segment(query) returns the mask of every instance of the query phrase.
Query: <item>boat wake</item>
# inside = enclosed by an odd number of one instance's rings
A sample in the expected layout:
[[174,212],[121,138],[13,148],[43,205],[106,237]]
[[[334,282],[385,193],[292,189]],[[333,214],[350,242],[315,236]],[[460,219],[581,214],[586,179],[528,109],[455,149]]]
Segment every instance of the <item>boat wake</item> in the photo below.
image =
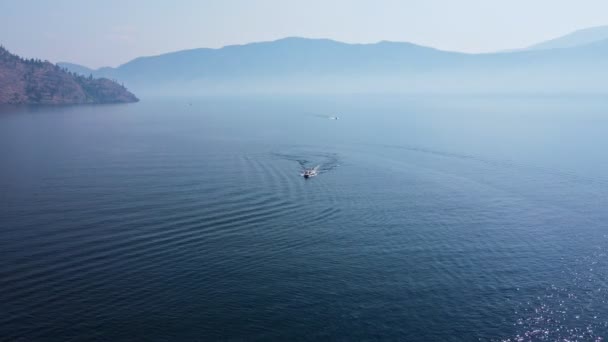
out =
[[297,162],[300,169],[300,175],[306,178],[312,177],[330,172],[339,166],[337,155],[332,153],[311,153],[293,154],[271,153],[276,157],[286,160]]
[[340,118],[339,116],[335,115],[317,114],[307,114],[307,116],[315,117],[324,119],[335,120],[339,120]]

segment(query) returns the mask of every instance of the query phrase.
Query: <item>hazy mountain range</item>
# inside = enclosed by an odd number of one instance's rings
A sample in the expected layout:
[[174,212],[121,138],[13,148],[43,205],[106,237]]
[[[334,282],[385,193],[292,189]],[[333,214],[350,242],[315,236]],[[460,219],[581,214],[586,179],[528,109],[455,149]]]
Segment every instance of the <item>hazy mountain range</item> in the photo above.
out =
[[140,57],[118,67],[93,70],[73,64],[60,63],[61,66],[78,73],[110,78],[124,83],[137,92],[169,94],[262,93],[411,92],[605,92],[608,88],[608,27],[599,27],[580,31],[517,51],[479,54],[450,52],[408,43],[385,41],[373,44],[348,44],[326,39],[285,38],[275,41],[229,46],[218,49],[205,48],[181,51],[148,57]]

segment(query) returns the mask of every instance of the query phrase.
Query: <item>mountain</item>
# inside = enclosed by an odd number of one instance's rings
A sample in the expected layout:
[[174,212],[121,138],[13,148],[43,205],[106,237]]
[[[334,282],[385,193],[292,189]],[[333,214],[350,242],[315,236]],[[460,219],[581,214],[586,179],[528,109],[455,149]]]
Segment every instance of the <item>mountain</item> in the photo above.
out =
[[213,91],[220,89],[230,91],[236,87],[244,91],[266,89],[266,86],[283,88],[285,82],[290,83],[290,88],[296,90],[306,88],[320,82],[329,85],[339,83],[346,78],[355,77],[360,78],[394,74],[396,70],[404,72],[427,68],[437,64],[450,64],[458,60],[461,54],[442,51],[407,43],[382,42],[375,44],[348,44],[326,39],[285,38],[277,41],[228,46],[218,49],[205,48],[182,51],[155,56],[138,58],[117,68],[104,68],[93,71],[94,75],[120,80],[137,89],[145,90],[156,89],[171,89],[176,90],[193,87]]
[[599,26],[580,30],[573,32],[564,36],[560,37],[536,44],[524,49],[526,50],[543,50],[561,48],[571,48],[585,45],[601,41],[608,39],[608,26]]
[[104,68],[93,71],[93,75],[120,80],[139,92],[153,94],[176,94],[295,93],[414,92],[595,92],[608,90],[608,40],[570,48],[482,54],[468,54],[444,51],[408,43],[385,41],[373,44],[348,44],[326,39],[285,38],[277,41],[246,44],[213,49],[206,48],[182,51],[155,56],[138,58],[116,68]]
[[49,62],[34,59],[26,60],[12,54],[4,48],[0,46],[0,104],[73,104],[96,103],[118,103],[135,102],[139,100],[124,87],[111,80],[103,78],[97,79],[75,74]]

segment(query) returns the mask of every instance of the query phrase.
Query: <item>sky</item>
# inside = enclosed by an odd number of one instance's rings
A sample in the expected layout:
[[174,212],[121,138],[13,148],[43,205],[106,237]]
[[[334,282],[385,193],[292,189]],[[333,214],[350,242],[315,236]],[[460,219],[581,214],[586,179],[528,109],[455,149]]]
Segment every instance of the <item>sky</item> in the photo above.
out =
[[466,52],[489,52],[523,47],[588,27],[608,25],[608,0],[345,0],[153,0],[0,0],[0,43],[16,54],[59,62],[72,62],[90,67],[117,66],[140,56],[150,56],[178,50],[206,47],[216,48],[228,45],[271,40],[293,36],[316,38],[328,38],[351,43],[371,43],[383,40],[410,42],[446,50]]

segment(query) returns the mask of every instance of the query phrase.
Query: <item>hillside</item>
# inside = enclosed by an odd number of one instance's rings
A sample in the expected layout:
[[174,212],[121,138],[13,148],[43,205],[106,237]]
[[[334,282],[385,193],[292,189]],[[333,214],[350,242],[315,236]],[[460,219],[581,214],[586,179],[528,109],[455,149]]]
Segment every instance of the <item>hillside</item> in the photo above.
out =
[[31,59],[27,60],[12,54],[4,48],[0,46],[0,104],[67,104],[120,103],[135,102],[139,100],[124,87],[111,80],[103,78],[98,79],[75,74],[49,62]]

